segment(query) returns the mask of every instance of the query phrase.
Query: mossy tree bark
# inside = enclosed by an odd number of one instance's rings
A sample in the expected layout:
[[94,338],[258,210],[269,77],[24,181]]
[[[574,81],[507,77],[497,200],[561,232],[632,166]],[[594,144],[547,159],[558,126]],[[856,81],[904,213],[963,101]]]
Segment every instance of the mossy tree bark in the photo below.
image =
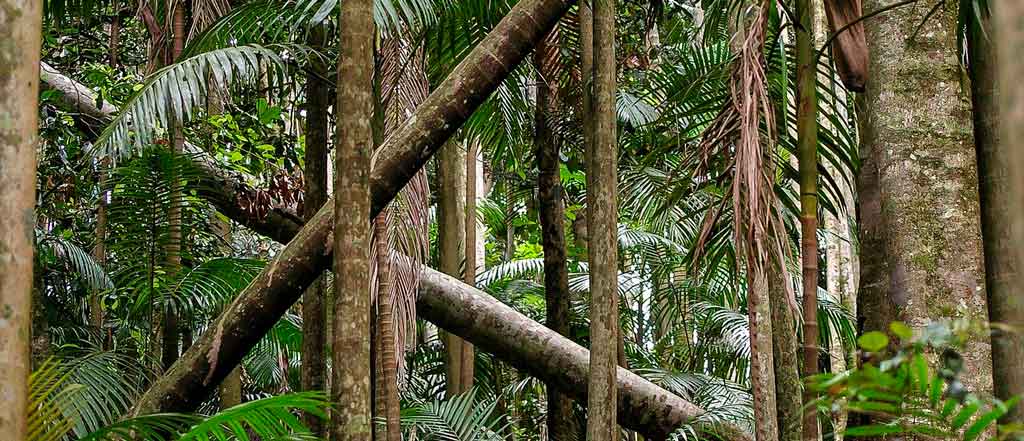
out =
[[[1024,321],[1024,276],[1020,273],[1024,258],[1024,209],[1024,152],[1019,143],[1024,137],[1024,65],[1019,61],[1024,54],[1024,3],[1011,0],[991,2],[997,13],[983,16],[987,25],[994,17],[996,29],[987,29],[981,36],[974,28],[971,35],[972,61],[977,56],[984,57],[982,67],[972,63],[975,74],[975,136],[977,144],[982,201],[982,225],[986,248],[986,271],[988,283],[989,319],[993,322],[1011,326],[1013,332],[999,331],[994,334],[992,345],[993,373],[996,397],[1003,399],[1024,394]],[[1003,417],[1002,423],[1024,423],[1024,405],[1018,404],[1012,412]],[[992,37],[996,38],[997,50],[982,45]],[[1012,62],[994,63],[998,60],[1015,60]],[[988,139],[978,140],[979,133]],[[994,92],[991,87],[997,85]]]
[[335,217],[333,236],[335,287],[334,315],[345,319],[333,319],[332,388],[331,395],[335,410],[331,415],[331,440],[336,441],[369,441],[372,436],[371,367],[371,314],[370,233],[371,202],[369,177],[374,144],[371,123],[374,118],[373,82],[375,33],[372,0],[350,0],[342,3],[339,24],[340,44],[339,51],[336,111],[338,116],[334,212],[339,214]]
[[33,241],[36,168],[38,89],[42,2],[35,0],[0,0],[0,189],[0,312],[0,396],[5,400],[0,415],[0,431],[6,438],[19,440],[27,439],[28,380],[31,370],[30,352],[34,249]]
[[[890,321],[901,320],[918,330],[934,319],[964,317],[980,323],[987,318],[982,265],[976,166],[968,101],[960,93],[955,11],[940,8],[925,21],[926,8],[898,8],[866,21],[871,76],[859,114],[861,118],[861,166],[858,184],[861,248],[861,280],[857,311],[860,330],[888,332]],[[988,341],[971,341],[964,350],[965,369],[960,378],[972,391],[985,392],[992,389],[991,357]],[[867,13],[895,3],[891,0],[871,0],[864,2]]]
[[615,109],[617,80],[615,52],[616,0],[594,0],[593,19],[594,60],[593,83],[593,112],[585,117],[592,118],[593,142],[587,162],[587,199],[590,239],[589,248],[591,312],[590,328],[591,346],[588,395],[587,439],[593,441],[613,441],[617,439],[616,408],[619,325],[618,317],[617,176],[617,134]]
[[785,286],[791,283],[785,271],[777,265],[772,265],[771,270],[768,274],[768,293],[767,298],[770,305],[772,328],[772,342],[774,375],[776,395],[777,426],[779,439],[785,441],[797,441],[801,439],[802,429],[802,381],[799,371],[800,359],[798,355],[799,340],[797,336],[795,311],[788,297],[792,295],[792,287]]

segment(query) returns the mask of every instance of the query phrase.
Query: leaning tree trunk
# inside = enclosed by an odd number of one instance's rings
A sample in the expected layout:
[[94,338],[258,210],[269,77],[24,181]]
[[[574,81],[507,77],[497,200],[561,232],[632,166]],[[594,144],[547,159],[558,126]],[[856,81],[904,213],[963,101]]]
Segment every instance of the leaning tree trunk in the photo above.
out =
[[[561,111],[559,67],[561,62],[559,51],[560,35],[556,27],[535,49],[533,61],[538,73],[536,100],[534,148],[538,170],[537,185],[542,243],[544,254],[544,275],[546,318],[546,327],[568,338],[570,330],[570,293],[568,287],[567,253],[565,239],[565,211],[560,174],[560,141],[555,129]],[[570,440],[578,434],[575,424],[572,401],[549,385],[547,389],[547,427],[549,439]]]
[[33,282],[33,243],[37,133],[37,109],[42,2],[33,0],[0,0],[0,109],[0,234],[0,307],[3,311],[0,326],[0,396],[4,398],[4,410],[0,411],[0,430],[6,438],[18,440],[27,439],[28,379],[31,370],[30,347],[30,324]]
[[591,351],[588,391],[587,439],[593,441],[615,441],[619,430],[616,423],[616,383],[619,332],[618,309],[617,186],[617,136],[615,106],[616,94],[615,23],[616,11],[615,0],[594,0],[593,17],[594,62],[593,81],[593,113],[583,117],[592,118],[593,144],[587,161],[587,198],[590,241],[589,246],[591,313],[590,331]]
[[[862,331],[888,331],[890,321],[902,320],[918,330],[934,319],[964,317],[976,322],[986,321],[976,170],[969,109],[959,91],[956,12],[939,8],[926,20],[927,8],[898,8],[866,23],[867,37],[871,49],[870,64],[871,79],[863,96],[860,175],[858,181],[862,268],[857,310]],[[987,341],[971,341],[965,349],[962,380],[973,391],[984,392],[992,389],[991,357]],[[869,12],[891,4],[892,0],[868,0],[864,7]]]
[[333,236],[335,287],[332,357],[332,399],[335,404],[331,417],[331,440],[336,441],[365,441],[372,437],[370,310],[371,285],[369,256],[370,244],[371,193],[369,178],[374,144],[371,123],[374,115],[373,84],[375,31],[372,0],[348,0],[342,4],[339,25],[340,42],[338,67],[336,112],[338,116],[334,212],[339,214],[335,217]]
[[[329,94],[330,86],[326,80],[329,76],[327,63],[317,57],[313,58],[306,84],[306,120],[305,167],[303,175],[304,191],[303,216],[306,221],[310,220],[328,200],[327,180],[329,126],[328,121]],[[326,328],[329,324],[325,310],[325,298],[326,278],[322,276],[315,280],[302,296],[302,352],[301,383],[303,391],[325,391],[327,374],[326,363]],[[328,40],[328,30],[325,25],[314,28],[310,37],[310,45],[314,48],[326,47]],[[322,419],[312,414],[305,414],[303,421],[313,434],[323,436],[325,432]]]
[[[1024,277],[1021,273],[1024,251],[1020,244],[1024,242],[1024,151],[1018,143],[1024,138],[1024,85],[1021,81],[1024,65],[1020,61],[1024,51],[1024,3],[1011,0],[994,1],[996,25],[994,31],[988,28],[981,36],[974,27],[970,39],[972,47],[971,60],[976,81],[972,82],[975,99],[975,137],[977,144],[981,190],[982,225],[985,249],[989,318],[992,322],[1010,326],[1012,331],[998,331],[993,335],[992,350],[994,383],[996,396],[1004,400],[1024,394],[1024,321]],[[1024,405],[1018,404],[1013,411],[1002,418],[1001,423],[1024,423]],[[998,50],[985,46],[994,35]],[[992,17],[985,13],[983,19],[987,25]],[[999,64],[995,60],[1014,60]],[[998,94],[991,88],[997,84]]]

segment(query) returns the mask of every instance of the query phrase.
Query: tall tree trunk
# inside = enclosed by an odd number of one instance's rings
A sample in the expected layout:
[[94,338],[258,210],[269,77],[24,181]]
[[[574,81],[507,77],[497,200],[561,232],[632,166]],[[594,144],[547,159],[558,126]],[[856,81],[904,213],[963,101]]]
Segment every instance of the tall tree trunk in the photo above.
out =
[[[328,122],[329,93],[330,85],[326,82],[329,77],[327,62],[314,57],[306,83],[306,113],[304,189],[303,219],[310,220],[328,200],[327,181],[329,127]],[[326,337],[325,328],[329,325],[325,311],[325,277],[321,276],[314,281],[302,296],[302,351],[301,384],[303,391],[325,391],[327,374],[326,361]],[[323,48],[328,44],[328,30],[324,25],[314,28],[310,37],[310,47]],[[321,437],[325,435],[324,421],[314,414],[305,414],[303,420],[312,433]]]
[[[438,235],[440,268],[444,273],[461,278],[462,273],[461,268],[466,255],[465,250],[466,217],[465,202],[466,180],[465,153],[456,142],[448,141],[438,154]],[[457,335],[445,334],[446,358],[447,373],[446,378],[446,394],[450,397],[461,393],[463,341]]]
[[27,439],[28,380],[31,370],[30,352],[34,249],[33,243],[36,165],[39,64],[42,2],[34,0],[0,0],[0,109],[0,205],[0,308],[3,312],[0,326],[0,397],[4,397],[4,410],[0,410],[0,430],[6,438],[18,440]]
[[[558,68],[560,62],[559,47],[559,34],[556,27],[534,50],[534,64],[538,71],[536,104],[534,148],[539,173],[537,182],[542,243],[544,254],[544,274],[546,317],[546,327],[568,338],[570,330],[570,293],[568,287],[567,253],[565,239],[565,210],[560,175],[560,152],[561,142],[554,129],[561,107]],[[558,392],[555,387],[547,386],[547,428],[549,438],[555,440],[570,440],[577,434],[572,402],[568,397]]]
[[768,300],[770,305],[774,377],[775,381],[777,422],[779,440],[788,441],[797,441],[801,439],[802,432],[802,380],[799,372],[798,341],[796,329],[795,312],[789,299],[793,288],[785,286],[791,283],[785,271],[777,265],[772,265],[771,270],[768,274]]
[[588,397],[587,439],[593,441],[613,441],[617,439],[618,431],[616,415],[616,378],[619,333],[618,309],[617,184],[617,136],[615,107],[617,78],[615,53],[616,7],[615,0],[594,0],[593,19],[594,60],[593,81],[593,112],[586,117],[592,117],[593,143],[587,162],[588,214],[590,239],[589,254],[591,313],[590,333],[591,349]]
[[[100,190],[97,202],[95,233],[95,244],[92,254],[93,258],[101,268],[106,268],[107,199],[106,179],[110,162],[109,158],[104,157],[98,164],[98,174],[97,185]],[[90,324],[96,333],[102,347],[106,347],[106,340],[103,327],[104,317],[102,306],[102,290],[94,290],[89,297]]]
[[[984,33],[971,26],[969,39],[975,119],[975,138],[978,160],[989,316],[992,322],[1010,326],[1012,331],[995,331],[992,340],[993,377],[996,397],[1004,400],[1024,394],[1024,322],[1024,276],[1021,272],[1024,253],[1019,245],[1024,242],[1024,154],[1018,143],[1024,138],[1024,89],[1020,80],[1022,71],[1021,55],[1024,51],[1024,6],[1018,1],[994,1],[997,24],[992,30],[992,15],[986,11],[981,15]],[[1018,404],[1013,411],[1002,418],[1001,423],[1024,423],[1024,405]],[[997,51],[992,48],[990,38],[997,38]],[[997,60],[1014,60],[1001,63]]]
[[[464,283],[475,287],[476,275],[478,265],[477,258],[477,218],[476,214],[477,198],[477,184],[478,142],[474,140],[467,140],[465,144],[466,148],[465,165],[466,173],[466,186],[465,219],[464,223],[465,231],[465,262],[463,276]],[[475,352],[472,343],[462,340],[461,345],[459,376],[459,394],[467,392],[474,386]]]
[[337,86],[338,143],[335,166],[335,222],[333,246],[334,251],[335,297],[334,317],[345,317],[333,320],[332,395],[336,411],[331,415],[332,441],[366,441],[372,438],[370,312],[371,283],[369,262],[371,203],[369,179],[373,146],[373,132],[371,125],[374,113],[373,93],[374,45],[373,0],[351,0],[342,3],[339,24],[340,41]]
[[[333,226],[334,206],[330,201],[300,230],[294,219],[278,217],[273,225],[266,219],[254,219],[237,209],[238,201],[224,198],[252,191],[243,185],[209,172],[213,182],[221,182],[226,191],[212,191],[203,197],[209,197],[233,218],[284,240],[292,239],[243,292],[238,295],[209,329],[175,365],[141,397],[134,411],[138,414],[191,409],[226,375],[288,309],[303,291],[330,264],[332,251],[329,237]],[[372,190],[371,215],[377,215],[411,179],[454,132],[556,23],[571,4],[563,0],[524,0],[519,3],[430,95],[402,127],[387,139],[377,155],[376,166],[370,177]]]
[[[173,177],[172,188],[169,197],[170,202],[167,215],[168,219],[168,241],[165,246],[166,264],[169,275],[174,276],[181,268],[181,251],[183,243],[182,228],[182,210],[183,198],[181,186],[183,182],[177,177]],[[179,354],[180,334],[180,327],[178,313],[175,306],[168,299],[164,299],[162,333],[162,366],[165,371],[177,360]],[[180,1],[176,3],[173,15],[172,28],[173,32],[171,54],[172,60],[177,61],[183,51],[186,37],[186,2]],[[174,124],[172,130],[172,147],[175,154],[182,154],[184,150],[184,138],[183,129],[180,124]]]
[[108,46],[109,52],[109,65],[113,68],[117,69],[119,62],[119,52],[121,21],[121,9],[119,0],[113,0],[111,7],[113,11],[112,20],[110,24],[109,42]]
[[[818,277],[818,243],[817,239],[818,209],[818,169],[817,148],[818,144],[817,99],[817,59],[814,52],[814,10],[812,0],[796,0],[796,13],[799,23],[796,27],[797,95],[797,139],[799,166],[800,207],[803,310],[803,354],[802,375],[811,376],[817,373],[819,348],[818,343],[817,305]],[[804,441],[816,441],[820,438],[816,406],[805,406],[802,424],[802,437]],[[817,397],[809,387],[804,392],[803,403],[812,403]]]
[[[985,293],[982,279],[982,251],[978,211],[977,174],[968,107],[959,90],[956,25],[957,13],[940,8],[925,21],[926,8],[897,8],[865,24],[870,48],[870,80],[863,98],[861,141],[861,167],[858,182],[861,240],[861,273],[857,312],[861,331],[887,331],[890,322],[898,319],[919,330],[932,320],[962,316],[978,322],[987,318]],[[960,378],[972,391],[983,392],[992,390],[991,356],[988,341],[971,341],[962,354],[966,364]],[[864,3],[868,13],[890,4],[892,0],[869,0]]]

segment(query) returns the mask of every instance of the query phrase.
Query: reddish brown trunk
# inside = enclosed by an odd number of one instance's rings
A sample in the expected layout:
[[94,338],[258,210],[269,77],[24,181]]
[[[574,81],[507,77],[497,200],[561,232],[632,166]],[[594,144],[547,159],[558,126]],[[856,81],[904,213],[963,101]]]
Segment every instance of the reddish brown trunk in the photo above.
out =
[[830,29],[832,33],[843,30],[835,39],[832,44],[832,48],[837,71],[845,87],[852,91],[863,92],[869,75],[868,64],[868,50],[864,26],[861,21],[851,25],[862,16],[862,0],[824,0],[824,6]]

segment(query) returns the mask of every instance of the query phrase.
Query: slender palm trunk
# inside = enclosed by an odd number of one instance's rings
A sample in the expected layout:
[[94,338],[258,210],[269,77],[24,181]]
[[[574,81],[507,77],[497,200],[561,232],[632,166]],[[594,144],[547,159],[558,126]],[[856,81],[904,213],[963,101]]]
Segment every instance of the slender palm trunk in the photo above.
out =
[[[180,270],[181,264],[181,251],[183,243],[182,228],[182,209],[183,199],[181,186],[182,182],[178,177],[174,177],[170,194],[170,205],[168,211],[168,241],[165,247],[167,269],[172,276]],[[162,366],[165,371],[178,359],[181,333],[178,314],[175,307],[165,298],[163,315],[162,336]],[[177,2],[173,14],[172,29],[173,33],[171,53],[172,60],[177,60],[183,51],[186,35],[186,2]],[[174,153],[183,154],[184,139],[183,128],[176,123],[172,129],[172,145]]]
[[[560,175],[560,141],[554,129],[558,117],[562,109],[558,76],[559,54],[559,34],[556,29],[534,49],[534,64],[538,70],[534,147],[539,171],[537,186],[538,192],[540,221],[544,254],[544,273],[546,316],[546,326],[564,336],[569,336],[570,326],[570,296],[568,285],[567,257],[565,238],[565,210]],[[574,422],[572,400],[558,392],[551,384],[547,386],[547,427],[549,439],[570,440],[577,433]]]
[[110,66],[116,69],[119,63],[119,53],[121,22],[121,9],[119,0],[112,0],[112,6],[113,14],[110,26],[109,41],[109,62]]
[[[308,222],[326,202],[328,198],[327,184],[328,148],[329,131],[328,124],[329,91],[327,62],[314,57],[306,83],[306,128],[303,217]],[[324,391],[326,387],[326,328],[328,324],[325,309],[325,278],[321,275],[304,293],[302,303],[303,330],[301,380],[302,389],[306,391]],[[310,45],[314,48],[322,48],[328,43],[328,30],[324,25],[314,28],[310,37]],[[306,414],[303,420],[312,433],[322,437],[325,433],[323,420],[316,415]]]
[[[95,244],[92,254],[93,258],[101,268],[106,268],[106,247],[107,221],[106,179],[110,162],[108,158],[103,158],[98,165],[98,175],[97,186],[100,190],[97,204],[95,234]],[[103,327],[104,319],[101,296],[102,292],[97,290],[91,293],[89,300],[90,323],[103,347],[106,347],[106,340]]]
[[588,412],[587,439],[593,441],[613,441],[617,439],[618,427],[616,423],[616,384],[619,332],[618,309],[617,186],[617,136],[615,106],[616,94],[615,24],[616,10],[615,0],[594,0],[593,19],[594,60],[592,129],[593,137],[592,155],[587,159],[588,201],[590,228],[589,260],[590,266],[591,322],[590,329],[591,343],[590,376],[588,391]]
[[[1024,394],[1024,324],[1024,276],[1021,265],[1024,260],[1024,250],[1020,245],[1024,240],[1024,153],[1018,144],[1024,137],[1024,84],[1020,81],[1024,63],[1020,62],[1024,49],[1024,6],[1018,1],[1003,0],[992,3],[997,14],[983,14],[984,33],[972,27],[970,39],[975,103],[975,137],[978,153],[981,195],[982,223],[985,251],[989,318],[992,322],[1011,326],[1016,332],[998,331],[993,334],[992,345],[993,373],[996,397],[1004,400]],[[1003,417],[1002,423],[1024,423],[1024,405],[1018,404],[1012,412]],[[987,45],[990,38],[996,38],[997,51]],[[994,32],[990,25],[993,18],[997,20]]]
[[337,86],[338,143],[335,166],[335,225],[333,237],[335,285],[335,317],[345,317],[334,321],[333,369],[332,396],[336,410],[332,415],[331,440],[336,441],[368,441],[372,436],[370,313],[370,222],[371,215],[369,177],[371,156],[373,152],[373,131],[371,127],[374,111],[373,97],[374,43],[373,0],[351,0],[342,3],[339,24],[340,41]]
[[374,219],[377,274],[378,316],[377,324],[380,354],[381,376],[378,381],[377,401],[382,402],[383,406],[378,406],[378,417],[383,417],[385,422],[384,438],[377,441],[401,441],[400,414],[396,352],[396,342],[394,328],[394,308],[391,285],[391,268],[389,257],[388,227],[385,213]]
[[37,108],[42,1],[33,0],[0,0],[0,109],[0,234],[0,310],[4,311],[0,324],[0,394],[4,399],[4,405],[0,411],[0,432],[6,438],[16,440],[27,439],[28,378],[31,371],[30,340],[33,275],[33,242],[37,132]]
[[[465,264],[463,276],[463,280],[467,285],[475,286],[476,276],[478,264],[477,259],[477,244],[478,240],[477,229],[477,179],[478,143],[474,140],[466,140],[466,150],[465,165],[466,169],[465,236]],[[475,352],[472,343],[462,340],[461,347],[459,377],[459,393],[465,393],[474,386]]]
[[[818,357],[818,334],[817,311],[818,269],[817,213],[818,209],[817,112],[817,63],[814,55],[814,16],[812,0],[796,0],[796,12],[799,22],[796,28],[797,86],[797,139],[799,166],[802,279],[803,305],[803,376],[810,376],[817,373]],[[802,425],[803,441],[818,441],[819,433],[816,407],[805,406]],[[803,402],[812,403],[817,396],[809,389],[805,389]]]

